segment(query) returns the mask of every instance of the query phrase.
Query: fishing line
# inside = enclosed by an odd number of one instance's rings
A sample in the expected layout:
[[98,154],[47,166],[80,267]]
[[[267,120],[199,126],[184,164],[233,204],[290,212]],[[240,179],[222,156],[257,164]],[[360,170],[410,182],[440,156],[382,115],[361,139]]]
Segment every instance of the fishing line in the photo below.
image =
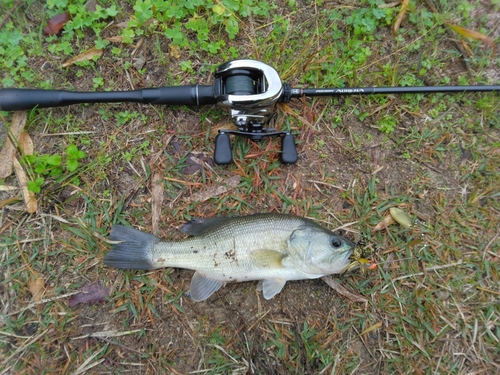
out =
[[251,95],[256,94],[256,81],[251,77],[244,75],[237,75],[226,78],[225,82],[226,86],[226,93],[230,95]]

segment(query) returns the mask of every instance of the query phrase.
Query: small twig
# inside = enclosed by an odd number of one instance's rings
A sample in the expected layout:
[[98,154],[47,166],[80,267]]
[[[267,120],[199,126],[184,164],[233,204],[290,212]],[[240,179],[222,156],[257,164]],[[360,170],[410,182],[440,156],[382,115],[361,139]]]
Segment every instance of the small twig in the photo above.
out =
[[[209,345],[214,347],[228,356],[233,362],[238,363],[238,361],[225,350],[225,349],[218,345],[214,344],[211,344],[213,345]],[[242,360],[246,362],[243,357]]]
[[438,9],[435,6],[430,0],[424,0],[424,1],[431,11],[435,13],[439,13]]
[[375,358],[374,354],[372,352],[369,347],[366,343],[362,335],[356,328],[354,325],[352,327],[354,331],[358,334],[358,337],[362,343],[365,347],[365,348],[372,358]]
[[500,233],[500,231],[498,231],[492,239],[488,242],[483,251],[483,255],[482,258],[484,261],[487,251],[488,253],[488,249],[495,240],[499,237]]
[[436,172],[436,173],[443,174],[443,172],[429,164],[429,163],[424,162],[421,160],[418,161],[423,165]]
[[350,150],[337,141],[336,136],[333,130],[330,126],[325,126],[328,131],[332,134],[332,136],[331,140],[340,148],[348,153],[348,154],[353,155],[357,152]]
[[308,182],[319,184],[335,188],[342,191],[347,191],[347,190],[338,186],[328,183],[320,181],[312,180],[305,180]]
[[138,330],[124,331],[123,332],[117,331],[109,331],[95,332],[88,334],[76,337],[70,338],[73,340],[81,339],[86,338],[92,337],[94,338],[115,337],[123,336],[143,331],[140,329],[136,329]]
[[205,185],[201,183],[189,182],[173,178],[163,177],[164,180],[169,181],[175,182],[183,185],[194,186],[203,186]]
[[40,136],[45,137],[55,136],[72,135],[92,134],[97,133],[97,131],[96,131],[78,131],[74,132],[70,132],[52,133],[48,133],[40,134]]
[[27,347],[37,341],[49,331],[49,329],[47,329],[38,335],[27,340],[19,347],[8,357],[1,363],[0,367],[2,367],[7,363],[15,356],[18,354]]
[[104,350],[108,347],[104,346],[101,350],[95,353],[82,363],[82,364],[73,374],[73,375],[77,375],[82,374],[86,372],[92,368],[98,365],[103,362],[106,358],[102,358],[99,360],[91,364],[89,364],[92,360]]
[[467,57],[467,55],[466,51],[462,47],[458,41],[452,40],[452,42],[457,50],[458,50],[462,57],[462,60],[467,70],[467,75],[468,73],[469,78],[471,78],[474,76],[473,75],[469,60]]
[[6,336],[19,338],[24,339],[28,339],[32,336],[22,336],[7,332],[3,331],[0,331],[0,335],[4,335]]
[[16,241],[16,243],[15,244],[9,243],[0,243],[0,247],[6,247],[11,246],[17,244],[23,244],[28,243],[45,240],[45,238],[35,238],[33,239],[28,239]]
[[41,304],[42,304],[69,297],[73,295],[81,293],[79,292],[81,291],[77,291],[73,292],[62,295],[55,297],[50,298],[41,300],[42,301],[35,302],[22,308],[22,309],[6,314],[6,316],[9,316],[21,313],[25,311]]
[[[356,221],[348,223],[347,223],[336,228],[331,231],[335,232],[339,230],[344,229],[345,229],[359,222],[360,221]],[[352,232],[356,233],[360,233],[358,231],[352,230]]]
[[458,261],[458,262],[445,265],[438,266],[434,266],[426,269],[426,272],[420,272],[402,276],[396,278],[392,280],[390,284],[386,285],[381,291],[383,291],[395,282],[415,276],[419,276],[423,275],[427,272],[430,271],[434,271],[442,269],[448,268],[462,264],[463,262],[462,260]]
[[144,354],[137,350],[126,346],[122,344],[111,340],[104,337],[94,336],[90,336],[100,340],[101,340],[105,342],[119,347],[124,350],[127,350],[141,355]]
[[475,287],[479,290],[483,291],[497,295],[499,295],[500,297],[500,292],[484,288],[480,287]]
[[248,332],[254,328],[271,310],[270,308],[268,311],[262,314],[257,314],[255,315],[259,317],[258,318],[246,331]]
[[330,276],[323,276],[325,277],[320,278],[339,294],[345,297],[346,297],[352,301],[355,302],[367,303],[369,301],[363,297],[362,296],[349,291],[345,288],[338,282],[335,280]]

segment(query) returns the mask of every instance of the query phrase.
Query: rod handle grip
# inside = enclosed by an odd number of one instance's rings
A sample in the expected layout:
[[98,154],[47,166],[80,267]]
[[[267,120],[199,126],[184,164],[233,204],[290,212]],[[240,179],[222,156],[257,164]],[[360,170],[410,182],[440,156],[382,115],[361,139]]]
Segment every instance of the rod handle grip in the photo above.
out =
[[60,106],[60,90],[49,90],[27,89],[5,88],[7,89],[0,89],[0,110],[7,111],[29,110],[38,107],[43,108]]
[[43,108],[63,106],[82,103],[108,103],[131,102],[144,104],[165,105],[200,105],[215,104],[217,101],[213,93],[213,86],[199,85],[188,85],[184,86],[175,86],[143,89],[130,91],[116,91],[82,92],[59,90],[24,89],[12,88],[0,89],[0,110],[6,111],[29,110],[35,108]]

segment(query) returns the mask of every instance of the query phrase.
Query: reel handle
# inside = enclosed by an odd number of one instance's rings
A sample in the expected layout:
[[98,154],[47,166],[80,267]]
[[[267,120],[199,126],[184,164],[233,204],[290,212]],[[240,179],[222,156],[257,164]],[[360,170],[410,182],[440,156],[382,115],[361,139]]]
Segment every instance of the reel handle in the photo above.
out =
[[230,139],[228,134],[222,131],[216,136],[215,141],[214,156],[214,160],[217,165],[227,165],[233,163],[232,151]]
[[297,162],[298,158],[298,154],[296,148],[294,136],[288,131],[266,132],[256,132],[252,133],[239,131],[227,130],[219,130],[219,132],[215,139],[214,160],[217,165],[227,165],[233,162],[231,142],[229,136],[230,134],[247,138],[258,141],[268,137],[281,137],[281,148],[280,159],[283,164],[293,164]]
[[281,140],[281,148],[282,152],[280,156],[281,162],[284,164],[293,164],[297,162],[298,158],[298,154],[296,148],[294,136],[290,133],[285,133]]
[[108,103],[131,102],[146,104],[183,105],[193,106],[198,105],[216,104],[216,99],[213,92],[213,86],[201,85],[187,85],[185,86],[175,86],[143,89],[130,91],[78,92],[59,90],[20,89],[12,88],[0,89],[0,110],[6,111],[29,110],[36,107],[41,108],[56,107],[84,103]]

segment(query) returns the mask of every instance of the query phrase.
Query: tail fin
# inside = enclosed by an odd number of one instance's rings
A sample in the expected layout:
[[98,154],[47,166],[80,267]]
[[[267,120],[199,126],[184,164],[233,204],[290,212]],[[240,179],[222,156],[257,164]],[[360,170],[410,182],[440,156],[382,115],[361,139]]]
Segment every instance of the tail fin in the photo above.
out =
[[115,241],[122,241],[121,243],[113,245],[112,249],[108,252],[104,258],[104,264],[113,268],[126,269],[132,269],[151,270],[157,268],[152,265],[151,260],[153,246],[160,240],[158,237],[132,228],[119,225],[116,225],[111,228],[110,240]]

